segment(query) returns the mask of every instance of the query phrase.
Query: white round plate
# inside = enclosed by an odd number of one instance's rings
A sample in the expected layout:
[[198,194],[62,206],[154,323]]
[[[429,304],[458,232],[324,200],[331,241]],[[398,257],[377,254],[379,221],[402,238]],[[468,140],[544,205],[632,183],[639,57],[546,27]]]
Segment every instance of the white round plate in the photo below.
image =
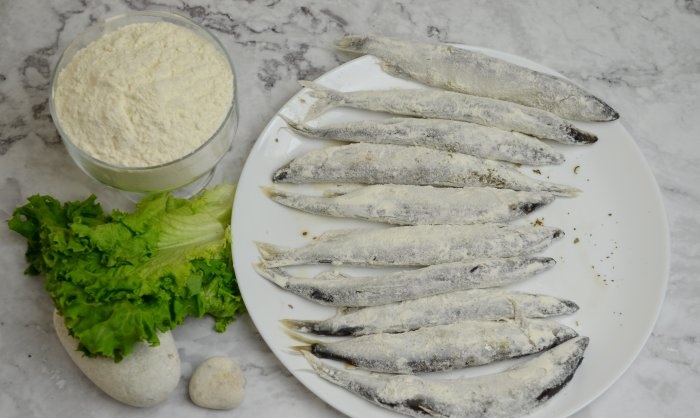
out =
[[[584,361],[568,386],[530,417],[564,417],[575,413],[602,393],[621,376],[640,351],[651,331],[663,301],[668,274],[669,238],[667,223],[656,182],[634,141],[619,121],[603,123],[574,123],[600,136],[597,144],[585,146],[552,145],[568,159],[562,165],[539,167],[541,174],[533,172],[534,167],[521,166],[520,170],[528,175],[578,187],[584,191],[576,198],[561,198],[518,222],[534,223],[537,218],[546,225],[561,227],[567,235],[543,253],[559,261],[555,268],[511,288],[541,293],[574,300],[581,308],[576,314],[556,319],[591,339]],[[382,227],[377,224],[309,215],[275,204],[259,188],[270,184],[273,172],[293,158],[315,148],[338,145],[332,142],[300,137],[291,132],[279,116],[275,116],[260,135],[243,169],[234,203],[232,224],[234,265],[243,298],[254,323],[275,355],[311,391],[344,414],[355,417],[388,417],[396,415],[319,378],[302,357],[288,347],[301,344],[287,336],[278,322],[282,319],[322,319],[334,315],[334,309],[320,306],[282,290],[256,274],[252,266],[259,259],[254,240],[288,246],[301,246],[326,230],[351,227]],[[425,88],[418,84],[392,77],[381,71],[374,57],[364,56],[332,70],[318,79],[317,83],[343,91],[397,88]],[[358,119],[384,118],[388,115],[337,107],[311,123],[320,124]],[[469,369],[432,375],[426,378],[465,377],[496,372],[525,359],[517,359]],[[297,120],[302,119],[313,100],[303,90],[280,109],[280,113]],[[527,67],[555,74],[552,70],[522,58],[491,50],[473,48]],[[294,268],[295,273],[308,276],[324,268],[307,266]],[[318,193],[323,186],[284,186],[288,188],[309,189]]]

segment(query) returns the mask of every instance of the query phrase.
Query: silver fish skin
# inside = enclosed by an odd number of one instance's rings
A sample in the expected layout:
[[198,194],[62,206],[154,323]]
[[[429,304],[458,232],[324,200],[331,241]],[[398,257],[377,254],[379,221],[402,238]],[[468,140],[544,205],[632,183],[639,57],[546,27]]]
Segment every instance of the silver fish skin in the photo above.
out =
[[309,352],[302,352],[312,368],[320,377],[384,408],[406,415],[425,418],[448,417],[509,418],[526,415],[544,403],[566,386],[580,365],[589,342],[589,337],[578,337],[567,341],[527,361],[521,363],[502,372],[469,378],[434,380],[411,375],[361,374],[329,366]]
[[597,136],[574,126],[568,121],[546,111],[505,101],[453,92],[430,89],[395,89],[342,92],[328,88],[312,82],[300,81],[301,85],[310,89],[309,95],[317,99],[308,110],[305,121],[311,120],[331,108],[341,106],[415,117],[463,121],[531,135],[543,139],[550,139],[561,143],[574,145],[591,144],[598,140]]
[[268,268],[294,265],[315,264],[381,266],[424,266],[468,260],[476,258],[491,258],[512,257],[531,254],[542,250],[565,234],[561,229],[544,226],[496,224],[479,224],[475,225],[430,225],[404,226],[376,229],[335,230],[323,234],[307,245],[296,248],[284,247],[259,242],[255,243],[261,256],[262,266]]
[[372,54],[382,61],[381,68],[388,73],[400,77],[413,79],[428,85],[464,93],[509,101],[549,111],[564,118],[585,121],[611,121],[619,118],[619,114],[603,101],[572,82],[558,77],[533,70],[493,57],[481,52],[455,47],[450,45],[403,41],[374,36],[351,35],[341,38],[337,43],[337,47],[342,50],[359,54]]
[[412,145],[452,152],[461,153],[483,158],[530,165],[562,164],[565,160],[564,154],[556,151],[546,143],[528,135],[466,122],[439,119],[395,118],[380,120],[367,120],[330,124],[322,126],[312,126],[306,123],[293,121],[280,114],[294,132],[307,137],[352,142],[360,142],[402,145]]
[[297,350],[306,350],[318,357],[342,361],[362,369],[376,372],[409,374],[452,370],[487,364],[506,359],[519,357],[540,352],[560,344],[579,335],[573,329],[550,320],[522,319],[491,321],[462,321],[450,324],[421,328],[417,330],[395,334],[382,333],[357,337],[330,342],[316,341],[302,336],[291,336],[309,345],[292,347]]
[[550,296],[509,291],[498,288],[459,291],[400,302],[358,309],[354,308],[339,309],[335,316],[322,320],[300,320],[288,319],[282,320],[282,324],[291,330],[319,335],[338,336],[356,336],[380,333],[398,333],[465,320],[493,320],[512,319],[521,317],[532,318],[542,318],[575,313],[579,308],[574,302]]
[[574,187],[544,181],[528,177],[506,163],[483,159],[468,155],[419,147],[381,144],[357,143],[348,145],[334,146],[313,150],[294,159],[276,171],[272,177],[273,182],[282,183],[341,183],[427,185],[449,187],[486,187],[503,188],[524,191],[540,191],[549,192],[559,196],[575,196],[580,190]]
[[323,305],[343,307],[353,307],[374,306],[467,289],[496,287],[517,282],[553,267],[556,263],[554,259],[546,257],[513,257],[512,258],[484,259],[435,265],[419,269],[402,271],[381,275],[365,277],[351,277],[339,272],[331,271],[323,272],[312,278],[294,277],[284,270],[279,268],[266,269],[256,264],[258,274],[282,288],[304,298]]
[[554,195],[548,192],[530,192],[486,187],[440,188],[428,186],[395,185],[390,184],[359,187],[348,191],[338,190],[337,194],[325,193],[322,197],[295,193],[273,187],[262,188],[272,200],[283,205],[313,214],[345,218],[352,218],[398,225],[426,225],[492,223],[505,223],[521,217],[554,201]]

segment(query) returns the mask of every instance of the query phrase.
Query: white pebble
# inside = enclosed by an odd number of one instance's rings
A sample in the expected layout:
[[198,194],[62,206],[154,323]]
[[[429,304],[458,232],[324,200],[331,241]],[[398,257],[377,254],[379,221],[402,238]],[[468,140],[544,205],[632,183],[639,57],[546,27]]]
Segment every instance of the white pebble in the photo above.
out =
[[228,410],[235,408],[241,403],[245,394],[245,379],[241,370],[237,363],[226,357],[213,357],[208,359],[198,366],[191,378],[189,385],[189,392],[191,400],[197,405],[202,407],[211,409]]
[[135,346],[133,352],[119,363],[115,363],[113,359],[102,357],[93,358],[87,357],[81,352],[77,351],[78,341],[69,334],[62,317],[54,310],[54,325],[60,341],[71,358],[84,374],[97,386],[110,396],[119,401],[137,407],[148,407],[164,401],[176,387],[181,375],[181,363],[174,341],[170,332],[159,334],[160,346],[152,347],[145,343],[140,343]]

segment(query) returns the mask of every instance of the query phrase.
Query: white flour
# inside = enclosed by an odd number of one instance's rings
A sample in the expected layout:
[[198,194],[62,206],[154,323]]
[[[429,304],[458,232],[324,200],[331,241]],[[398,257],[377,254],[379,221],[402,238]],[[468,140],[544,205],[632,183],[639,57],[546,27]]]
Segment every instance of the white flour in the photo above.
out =
[[233,76],[225,56],[207,41],[190,30],[174,24],[164,23],[131,24],[103,36],[78,52],[58,76],[55,98],[56,113],[63,129],[75,145],[96,159],[118,166],[131,167],[149,167],[173,161],[191,153],[214,134],[225,118],[233,97]]

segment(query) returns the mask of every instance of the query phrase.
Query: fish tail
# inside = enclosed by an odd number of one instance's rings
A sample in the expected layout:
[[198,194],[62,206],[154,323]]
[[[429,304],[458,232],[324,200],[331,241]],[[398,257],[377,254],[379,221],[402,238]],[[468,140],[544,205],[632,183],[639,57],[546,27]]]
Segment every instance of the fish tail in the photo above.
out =
[[385,61],[380,61],[380,67],[384,72],[388,74],[400,78],[407,79],[411,78],[407,74],[401,67],[396,64],[389,63]]
[[315,325],[319,323],[319,321],[311,320],[302,320],[284,319],[279,321],[282,325],[282,326],[292,331],[305,332],[312,332]]
[[317,99],[309,109],[305,117],[303,122],[317,118],[328,110],[333,107],[339,106],[345,103],[345,97],[343,93],[323,86],[317,83],[309,81],[298,81],[302,86],[311,89],[310,96]]
[[289,248],[279,246],[262,242],[254,241],[254,245],[255,244],[261,256],[262,260],[262,266],[267,268],[272,267],[277,267],[283,264],[284,260],[287,256],[290,250]]
[[298,353],[311,351],[312,349],[311,345],[297,345],[287,347],[293,351]]
[[291,130],[296,133],[306,136],[314,136],[314,129],[307,125],[302,122],[295,121],[284,115],[280,114],[278,116],[283,119]]
[[[393,42],[383,39],[379,39],[371,36],[361,35],[348,35],[336,42],[336,48],[342,51],[360,54],[371,54],[377,56],[384,55],[384,51],[392,48]],[[391,63],[380,58],[379,66],[386,73],[393,76],[405,79],[411,79],[408,75],[400,66],[395,63]]]
[[291,193],[273,186],[261,186],[260,188],[268,197],[274,201],[279,202],[286,202],[288,198],[302,196],[295,193]]
[[261,191],[263,191],[267,197],[271,198],[278,195],[278,191],[280,190],[272,186],[260,186]]
[[369,53],[368,43],[372,40],[370,36],[362,35],[349,35],[339,39],[336,43],[336,48],[342,51],[355,53],[358,54],[365,54]]
[[315,356],[308,350],[300,351],[314,371],[320,375],[321,377],[331,381],[336,383],[337,379],[333,378],[333,374],[331,369],[324,365],[319,358]]
[[313,346],[321,343],[320,341],[307,337],[296,332],[290,329],[285,327],[283,331],[287,336],[294,340],[305,344],[306,345],[292,346],[290,348],[296,351],[311,350]]
[[262,187],[263,191],[267,194],[270,199],[275,202],[288,207],[311,213],[329,215],[337,215],[332,204],[327,200],[330,198],[293,193],[271,187]]
[[253,267],[259,275],[271,282],[282,288],[286,288],[288,283],[289,275],[283,270],[279,268],[266,268],[260,263],[256,263]]

